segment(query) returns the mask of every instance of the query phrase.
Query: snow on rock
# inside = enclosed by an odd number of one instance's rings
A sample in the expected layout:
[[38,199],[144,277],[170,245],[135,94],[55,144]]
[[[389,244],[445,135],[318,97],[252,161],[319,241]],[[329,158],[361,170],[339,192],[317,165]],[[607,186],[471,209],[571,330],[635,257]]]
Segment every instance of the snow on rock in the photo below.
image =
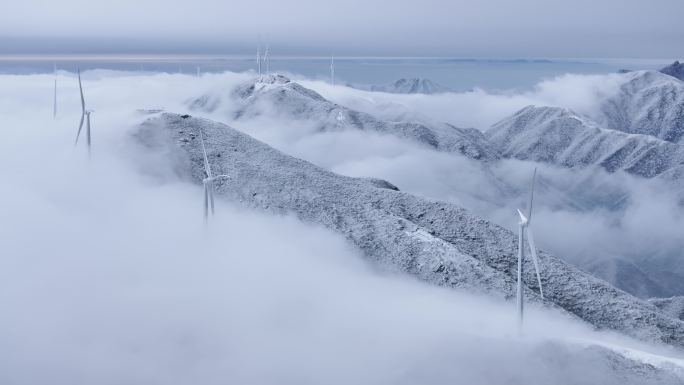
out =
[[635,71],[624,75],[625,83],[621,85],[618,92],[602,101],[600,107],[600,114],[594,117],[602,127],[630,133],[649,135],[670,142],[681,142],[684,135],[684,83],[677,79],[657,71]]
[[684,81],[684,64],[682,64],[678,61],[675,61],[674,63],[661,69],[660,68],[660,72]]
[[567,109],[554,107],[541,107],[529,106],[493,125],[485,134],[491,144],[505,157],[542,162],[567,167],[601,166],[611,173],[620,170],[639,176],[649,178],[660,175],[684,163],[684,146],[658,139],[645,135],[629,134],[614,130],[600,128],[597,124]]
[[[281,75],[267,75],[239,86],[231,92],[231,96],[240,106],[231,118],[236,119],[246,119],[268,114],[273,114],[292,120],[301,120],[314,122],[321,131],[356,129],[375,132],[381,134],[392,135],[421,144],[440,151],[460,153],[472,159],[487,161],[498,159],[498,154],[492,150],[480,131],[472,128],[461,128],[448,124],[440,124],[428,125],[416,122],[397,122],[380,120],[369,114],[353,110],[332,102],[315,92]],[[215,111],[221,105],[221,95],[204,95],[190,102],[190,108],[211,112]]]
[[[371,260],[391,270],[405,272],[431,284],[463,289],[509,299],[514,297],[516,264],[517,236],[506,229],[482,219],[455,205],[421,198],[389,188],[379,187],[375,181],[338,175],[282,153],[226,125],[208,120],[165,113],[144,122],[135,137],[151,149],[166,154],[176,172],[199,185],[203,178],[203,163],[198,131],[203,131],[209,160],[215,173],[232,175],[232,179],[216,181],[217,196],[272,213],[292,213],[305,222],[320,224],[344,236]],[[684,322],[662,314],[655,307],[571,266],[546,252],[540,251],[541,273],[547,305],[562,308],[600,329],[612,329],[642,340],[684,347]],[[527,297],[534,301],[540,301],[531,262],[527,261],[525,280]]]

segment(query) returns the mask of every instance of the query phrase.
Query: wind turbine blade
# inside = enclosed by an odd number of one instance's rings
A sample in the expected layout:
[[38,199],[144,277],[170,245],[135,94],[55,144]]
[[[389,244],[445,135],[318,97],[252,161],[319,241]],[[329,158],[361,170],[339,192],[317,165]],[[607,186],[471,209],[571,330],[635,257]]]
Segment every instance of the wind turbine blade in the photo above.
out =
[[266,75],[269,75],[270,73],[270,60],[269,45],[267,42],[265,49],[264,59],[266,67]]
[[534,192],[536,177],[537,170],[536,166],[533,173],[533,176],[530,189],[530,194],[528,208],[528,215],[527,220],[528,218],[528,223],[531,222],[532,216]]
[[84,112],[81,116],[81,118],[78,129],[77,134],[74,145],[77,145],[79,138],[83,125],[85,117],[85,113]]
[[517,312],[519,327],[522,328],[523,316],[523,289],[522,285],[524,248],[523,233],[524,229],[522,223],[519,227],[518,252],[517,286],[516,296],[517,302]]
[[214,192],[214,187],[213,182],[214,181],[209,182],[209,194],[211,213],[213,217],[215,214]]
[[526,227],[528,245],[529,245],[533,259],[535,269],[541,298],[544,298],[540,274],[539,264],[535,245],[533,236],[532,231],[529,227]]
[[332,55],[331,58],[330,68],[331,76],[331,84],[334,85],[335,83],[334,63],[334,55]]
[[82,86],[80,71],[80,69],[78,69],[78,75],[79,87],[81,102],[82,107],[82,111],[85,115],[86,108],[85,110],[85,104],[83,91]]
[[205,147],[202,131],[200,130],[201,147],[202,147],[204,165],[207,178],[212,178],[212,176]]
[[87,145],[90,150],[91,144],[91,125],[90,118],[91,114],[89,112],[86,116],[86,135]]
[[205,181],[204,186],[204,192],[203,211],[204,220],[205,224],[206,224],[208,220],[208,187]]
[[258,74],[261,75],[261,38],[260,35],[258,39],[257,52],[257,61],[256,59],[257,64]]
[[517,210],[517,211],[519,215],[522,222],[526,222],[527,220],[527,219],[523,213],[522,213],[520,209]]

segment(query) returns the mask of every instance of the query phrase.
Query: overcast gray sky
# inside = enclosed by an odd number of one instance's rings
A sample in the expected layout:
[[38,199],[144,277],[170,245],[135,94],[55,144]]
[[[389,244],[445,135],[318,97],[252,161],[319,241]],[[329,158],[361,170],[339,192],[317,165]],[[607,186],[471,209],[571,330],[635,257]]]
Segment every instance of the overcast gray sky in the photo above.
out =
[[259,34],[271,43],[274,54],[304,54],[325,55],[333,51],[338,55],[493,57],[610,57],[675,58],[684,56],[683,0],[369,0],[318,1],[314,0],[201,0],[185,1],[163,0],[7,0],[0,11],[0,53],[188,53],[251,54]]

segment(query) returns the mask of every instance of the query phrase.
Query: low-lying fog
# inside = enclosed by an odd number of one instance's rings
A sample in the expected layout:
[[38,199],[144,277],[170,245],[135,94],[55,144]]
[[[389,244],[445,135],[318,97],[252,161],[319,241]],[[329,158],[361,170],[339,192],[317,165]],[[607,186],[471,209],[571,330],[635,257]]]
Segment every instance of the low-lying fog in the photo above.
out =
[[[229,73],[199,77],[159,74],[139,75],[96,71],[84,73],[85,100],[93,112],[93,153],[89,161],[83,144],[72,146],[81,108],[74,74],[60,73],[58,117],[52,120],[52,75],[0,76],[0,114],[3,126],[0,147],[0,301],[4,310],[0,322],[0,381],[4,384],[220,384],[285,384],[414,383],[629,384],[631,379],[616,379],[609,359],[580,341],[597,340],[639,346],[623,338],[594,332],[569,316],[531,306],[524,339],[516,337],[514,304],[424,285],[409,278],[378,272],[339,236],[288,217],[275,217],[248,211],[231,202],[219,201],[216,218],[206,230],[202,225],[201,188],[176,180],[155,158],[141,152],[129,134],[143,118],[135,109],[162,107],[169,111],[186,112],[186,99],[249,79],[249,75]],[[478,165],[458,157],[437,153],[393,139],[357,132],[313,133],[305,123],[279,122],[267,117],[234,125],[282,150],[343,174],[382,176],[406,191],[460,203],[512,228],[515,224],[512,202],[483,202],[476,192],[491,187],[491,180],[480,176]],[[627,177],[605,177],[631,195],[630,205],[619,215],[600,209],[582,212],[555,211],[539,203],[535,227],[539,244],[572,257],[594,248],[615,254],[640,247],[655,254],[675,247],[681,216],[666,194],[654,196],[652,191]],[[516,96],[473,93],[438,96],[434,105],[425,97],[380,96],[372,103],[393,102],[434,118],[481,128],[533,100],[562,95],[549,82],[533,94]],[[522,189],[528,184],[530,164],[503,161],[494,174]],[[356,91],[310,83],[333,100],[350,100]],[[543,168],[542,176],[563,179],[566,172]],[[585,102],[581,89],[575,96],[578,104]],[[474,115],[457,118],[461,109]],[[358,90],[358,98],[372,97]],[[584,79],[590,88],[595,80]]]

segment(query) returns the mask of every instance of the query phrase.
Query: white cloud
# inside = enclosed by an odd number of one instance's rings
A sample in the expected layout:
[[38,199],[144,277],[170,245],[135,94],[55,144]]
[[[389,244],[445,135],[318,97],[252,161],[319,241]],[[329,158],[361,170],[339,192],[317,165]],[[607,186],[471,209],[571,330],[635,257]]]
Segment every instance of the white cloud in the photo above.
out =
[[[192,3],[168,0],[121,0],[114,3],[68,0],[56,2],[45,0],[26,0],[6,2],[6,12],[0,13],[0,37],[42,37],[32,41],[34,52],[43,52],[56,42],[46,37],[63,37],[66,41],[57,40],[67,52],[102,51],[130,52],[142,46],[149,51],[161,48],[168,52],[207,50],[214,52],[251,52],[258,34],[267,35],[275,49],[282,51],[303,51],[327,55],[333,49],[337,54],[458,56],[481,57],[559,57],[666,57],[680,54],[682,1],[676,0],[658,0],[655,7],[663,12],[654,12],[653,4],[635,0],[576,1],[572,2],[533,0],[476,2],[471,0],[431,0],[394,2],[386,0],[349,0],[332,4],[311,0],[264,0],[254,3],[199,0]],[[96,44],[105,37],[108,45]],[[19,41],[16,48],[25,49]]]
[[[181,110],[187,96],[222,84],[229,85],[245,76],[229,74],[196,78],[178,75],[83,74],[87,104],[93,108],[93,157],[87,161],[83,144],[72,148],[79,110],[75,78],[60,76],[60,118],[51,120],[51,76],[0,76],[0,114],[4,122],[0,144],[0,302],[4,308],[0,323],[0,382],[10,384],[98,384],[339,383],[506,383],[512,380],[528,384],[562,383],[585,377],[607,384],[614,380],[609,362],[581,346],[579,339],[610,341],[639,346],[614,336],[600,335],[566,316],[530,306],[527,339],[515,339],[514,306],[373,271],[340,236],[286,217],[272,217],[241,209],[230,202],[219,201],[216,219],[205,232],[201,220],[201,189],[175,179],[156,155],[138,151],[130,138],[131,129],[142,117],[131,112],[140,107],[162,107]],[[355,158],[346,159],[340,154],[331,157],[331,166],[364,173],[394,168],[386,158],[395,156],[402,168],[425,160],[435,164],[449,161],[442,155],[423,152],[398,142],[386,142],[401,149],[394,154],[375,137],[354,138],[355,132],[334,142],[369,140]],[[316,139],[306,132],[291,147],[308,154],[328,138]],[[437,166],[434,177],[417,183],[429,185],[442,173]],[[278,135],[261,127],[263,136]]]

